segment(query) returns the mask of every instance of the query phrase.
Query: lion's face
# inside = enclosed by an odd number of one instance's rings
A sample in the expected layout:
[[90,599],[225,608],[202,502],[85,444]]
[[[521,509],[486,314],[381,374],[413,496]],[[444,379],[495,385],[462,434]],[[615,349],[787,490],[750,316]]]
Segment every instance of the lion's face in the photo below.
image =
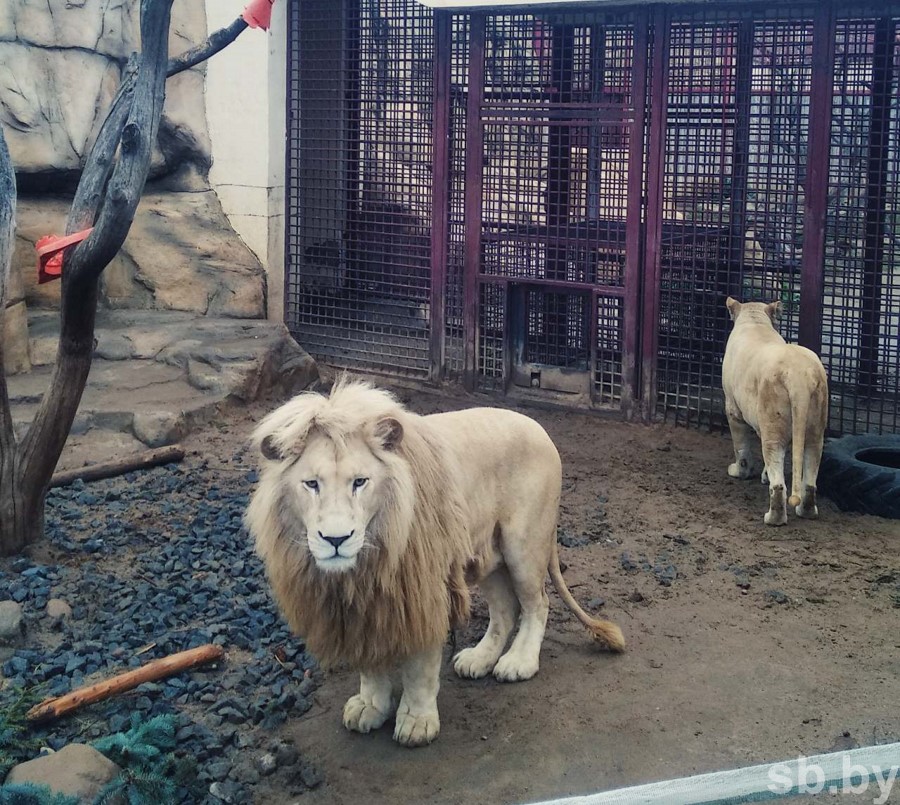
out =
[[327,572],[345,572],[354,568],[359,554],[367,544],[367,528],[378,510],[378,501],[382,498],[387,479],[384,465],[374,454],[363,436],[355,436],[340,445],[320,433],[311,437],[299,458],[285,470],[283,481],[291,506],[300,517],[305,527],[307,546],[319,568]]

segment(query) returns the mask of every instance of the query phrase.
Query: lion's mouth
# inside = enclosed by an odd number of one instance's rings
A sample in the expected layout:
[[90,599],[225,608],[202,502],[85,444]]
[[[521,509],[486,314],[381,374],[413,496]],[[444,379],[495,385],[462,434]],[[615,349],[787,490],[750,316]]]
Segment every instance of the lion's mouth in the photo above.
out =
[[316,562],[319,567],[327,572],[345,572],[355,567],[356,563],[356,556],[349,557],[341,554],[336,550],[332,556],[324,558],[316,558]]

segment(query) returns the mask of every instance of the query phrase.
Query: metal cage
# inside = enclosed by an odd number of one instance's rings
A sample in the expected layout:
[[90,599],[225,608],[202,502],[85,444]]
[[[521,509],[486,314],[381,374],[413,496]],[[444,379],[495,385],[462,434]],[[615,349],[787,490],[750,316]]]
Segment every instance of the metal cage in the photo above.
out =
[[783,302],[782,334],[819,352],[832,380],[831,430],[836,433],[898,431],[900,409],[900,1],[691,4],[629,7],[433,12],[410,0],[301,0],[290,9],[286,318],[293,333],[312,353],[336,365],[466,383],[468,387],[622,409],[625,413],[719,427],[724,424],[720,365],[729,328],[725,297]]

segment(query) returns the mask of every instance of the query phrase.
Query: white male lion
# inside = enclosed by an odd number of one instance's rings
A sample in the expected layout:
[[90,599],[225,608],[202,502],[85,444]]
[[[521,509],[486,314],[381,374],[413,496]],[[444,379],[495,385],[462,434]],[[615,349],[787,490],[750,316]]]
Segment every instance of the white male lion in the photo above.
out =
[[[359,382],[339,382],[328,397],[304,393],[269,415],[255,430],[254,439],[266,460],[245,517],[282,610],[290,625],[325,666],[345,664],[360,672],[360,690],[344,706],[343,721],[346,728],[365,733],[380,727],[395,713],[394,739],[407,747],[428,744],[439,734],[437,699],[442,648],[450,628],[465,621],[470,603],[467,582],[478,582],[489,605],[490,624],[480,643],[457,654],[453,665],[459,676],[477,678],[492,673],[501,681],[529,680],[536,672],[550,603],[543,584],[548,569],[559,594],[583,624],[615,651],[625,646],[620,629],[612,623],[591,618],[576,604],[562,577],[556,548],[556,527],[561,485],[561,460],[547,433],[533,420],[511,411],[485,408],[422,417],[406,410],[388,393]],[[503,651],[518,621],[518,631],[508,651]]]
[[727,342],[722,371],[727,415],[733,441],[735,460],[728,468],[729,476],[745,479],[751,477],[755,471],[751,448],[751,429],[760,436],[764,465],[762,480],[770,484],[770,508],[763,518],[766,524],[777,526],[788,522],[785,494],[784,461],[788,443],[792,443],[792,482],[790,502],[799,517],[817,517],[816,480],[822,453],[828,410],[828,381],[823,365],[815,353],[799,345],[787,344],[773,326],[781,315],[781,303],[741,303],[729,296],[726,303],[734,324]]

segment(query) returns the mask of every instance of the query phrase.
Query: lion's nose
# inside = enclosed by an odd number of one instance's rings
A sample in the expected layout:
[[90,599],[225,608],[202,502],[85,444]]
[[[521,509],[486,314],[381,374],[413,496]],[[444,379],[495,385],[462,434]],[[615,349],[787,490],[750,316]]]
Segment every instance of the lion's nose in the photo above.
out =
[[353,536],[354,531],[351,531],[349,534],[341,536],[324,536],[320,530],[318,536],[333,546],[336,551],[342,544]]

